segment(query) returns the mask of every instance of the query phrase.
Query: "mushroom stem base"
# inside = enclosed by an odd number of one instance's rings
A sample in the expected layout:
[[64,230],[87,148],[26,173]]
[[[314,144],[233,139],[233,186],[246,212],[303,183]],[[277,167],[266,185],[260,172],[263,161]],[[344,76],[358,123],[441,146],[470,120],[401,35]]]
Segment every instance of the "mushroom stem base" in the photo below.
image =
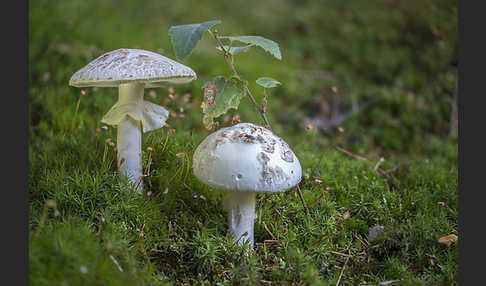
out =
[[141,128],[132,120],[128,118],[121,122],[117,127],[117,161],[119,170],[122,176],[126,177],[133,186],[137,193],[141,193],[143,189],[141,148],[142,136]]
[[229,230],[230,233],[237,242],[241,245],[248,241],[253,248],[254,242],[254,221],[256,217],[255,212],[255,208],[256,196],[254,192],[250,192],[234,191],[236,192],[231,192],[224,198],[224,207],[228,214]]

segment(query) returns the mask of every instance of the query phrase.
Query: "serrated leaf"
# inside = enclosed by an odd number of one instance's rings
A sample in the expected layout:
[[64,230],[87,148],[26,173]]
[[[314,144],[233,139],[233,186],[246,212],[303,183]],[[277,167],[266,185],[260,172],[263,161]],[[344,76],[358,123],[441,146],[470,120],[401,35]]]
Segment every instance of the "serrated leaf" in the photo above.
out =
[[214,123],[214,119],[226,113],[230,108],[238,109],[241,98],[245,96],[245,91],[243,82],[235,78],[226,79],[222,76],[216,76],[212,82],[205,83],[204,90],[204,98],[201,106],[203,110],[203,123],[207,129],[211,129]]
[[[231,47],[227,45],[223,45],[224,49],[228,51],[230,54],[235,55],[245,51],[249,48],[255,45],[251,44],[246,46],[241,46]],[[222,50],[220,46],[215,47],[219,50]]]
[[222,22],[219,20],[214,20],[201,23],[184,25],[173,26],[169,29],[169,33],[177,58],[181,60],[191,53],[194,48],[199,41],[202,37],[203,33],[209,29],[213,26]]
[[279,47],[277,43],[273,41],[260,36],[221,36],[218,38],[224,39],[228,39],[232,41],[239,41],[248,44],[253,44],[258,46],[268,52],[275,57],[280,60],[282,59]]
[[272,78],[268,77],[262,77],[258,79],[257,78],[256,83],[265,88],[272,88],[276,87],[281,84],[280,82]]

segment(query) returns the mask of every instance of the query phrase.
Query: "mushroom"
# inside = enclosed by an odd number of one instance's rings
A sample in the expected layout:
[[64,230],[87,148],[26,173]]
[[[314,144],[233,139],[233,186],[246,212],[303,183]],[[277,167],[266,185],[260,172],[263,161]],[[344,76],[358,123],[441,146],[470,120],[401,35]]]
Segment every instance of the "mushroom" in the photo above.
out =
[[190,68],[159,54],[144,50],[136,49],[119,49],[103,54],[73,74],[68,84],[77,87],[118,87],[118,100],[100,122],[117,127],[117,161],[120,172],[134,187],[137,192],[141,193],[143,189],[141,151],[142,133],[158,129],[164,126],[169,114],[168,110],[160,106],[144,100],[144,88],[153,88],[160,87],[166,84],[179,84],[189,82],[196,78],[195,72]]
[[240,245],[248,241],[253,248],[254,241],[255,197],[257,192],[275,193],[284,191],[297,185],[301,181],[302,170],[298,159],[285,141],[275,135],[269,130],[263,127],[249,123],[240,123],[229,127],[223,128],[211,134],[202,141],[195,151],[193,159],[193,167],[194,175],[200,180],[211,187],[230,191],[223,201],[224,207],[228,213],[229,231]]

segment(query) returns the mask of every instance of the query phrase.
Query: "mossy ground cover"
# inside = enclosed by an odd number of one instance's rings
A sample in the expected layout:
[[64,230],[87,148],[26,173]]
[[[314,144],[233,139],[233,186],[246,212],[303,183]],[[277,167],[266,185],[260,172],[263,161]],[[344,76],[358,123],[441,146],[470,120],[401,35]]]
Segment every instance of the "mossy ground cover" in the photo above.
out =
[[[392,285],[457,285],[458,254],[456,242],[448,246],[437,242],[440,237],[457,233],[458,206],[457,139],[450,135],[451,100],[455,89],[457,40],[457,6],[455,1],[383,1],[242,1],[197,3],[186,1],[34,1],[29,5],[29,278],[32,285],[318,285],[375,285],[381,282],[399,280]],[[257,50],[242,53],[235,61],[259,101],[262,94],[254,80],[265,75],[284,83],[270,92],[268,115],[275,133],[287,141],[303,166],[303,181],[299,184],[310,213],[305,212],[295,188],[279,195],[258,195],[255,226],[255,250],[250,256],[228,237],[226,215],[222,207],[223,192],[214,190],[200,183],[190,171],[194,149],[210,132],[202,127],[202,85],[217,75],[230,72],[209,37],[204,37],[192,55],[182,62],[197,71],[200,79],[188,85],[146,90],[145,99],[172,110],[168,126],[143,136],[143,165],[150,170],[145,180],[147,194],[139,196],[126,192],[127,184],[118,177],[116,162],[116,128],[103,126],[100,119],[116,101],[117,92],[115,88],[82,89],[68,87],[68,80],[74,72],[103,52],[123,47],[148,49],[175,59],[168,37],[169,26],[219,19],[224,22],[218,29],[227,35],[262,35],[279,43],[283,58],[280,62]],[[249,100],[244,99],[239,109],[219,119],[220,127],[230,125],[232,117],[239,113],[241,120],[262,124],[260,117],[253,109]],[[309,128],[308,119],[327,118],[337,111],[345,120],[327,129]],[[367,234],[372,226],[384,226],[383,234],[371,242]],[[381,156],[386,159],[378,168],[389,172],[385,176],[374,169]],[[336,147],[368,159],[363,161],[339,151]]]

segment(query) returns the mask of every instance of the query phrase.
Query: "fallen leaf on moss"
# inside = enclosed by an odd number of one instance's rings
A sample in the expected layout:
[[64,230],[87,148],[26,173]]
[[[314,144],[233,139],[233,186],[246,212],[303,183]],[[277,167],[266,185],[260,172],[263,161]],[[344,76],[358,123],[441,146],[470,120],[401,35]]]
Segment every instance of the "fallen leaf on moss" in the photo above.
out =
[[451,243],[456,241],[458,240],[458,236],[454,234],[451,234],[440,238],[438,241],[440,243],[444,244],[448,247],[450,247]]

